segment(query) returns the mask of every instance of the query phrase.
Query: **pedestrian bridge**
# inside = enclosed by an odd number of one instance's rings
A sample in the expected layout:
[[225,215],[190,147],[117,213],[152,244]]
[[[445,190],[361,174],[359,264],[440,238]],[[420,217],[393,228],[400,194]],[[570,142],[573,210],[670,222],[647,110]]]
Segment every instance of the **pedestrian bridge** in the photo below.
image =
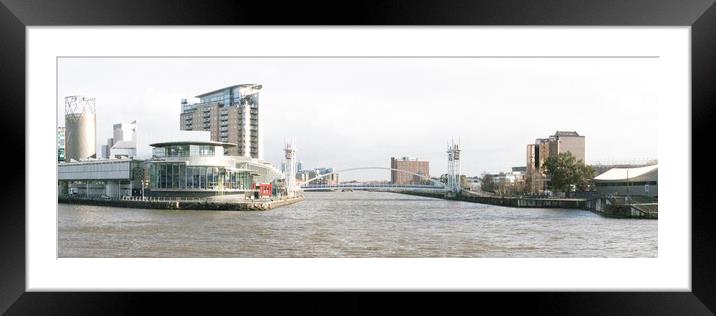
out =
[[300,188],[304,191],[315,191],[338,190],[355,190],[378,191],[426,191],[433,192],[438,191],[442,192],[446,190],[444,186],[428,185],[404,185],[386,184],[364,183],[340,183],[342,184],[332,185],[317,184],[303,186]]
[[[304,191],[345,190],[343,189],[358,190],[393,191],[420,191],[424,192],[447,191],[447,186],[443,183],[433,179],[425,175],[419,174],[404,170],[384,167],[357,167],[352,168],[337,170],[331,173],[323,174],[307,180],[299,187]],[[410,174],[425,180],[432,184],[408,184],[404,185],[387,183],[340,183],[335,185],[315,184],[311,183],[317,180],[335,174],[361,170],[387,170]]]

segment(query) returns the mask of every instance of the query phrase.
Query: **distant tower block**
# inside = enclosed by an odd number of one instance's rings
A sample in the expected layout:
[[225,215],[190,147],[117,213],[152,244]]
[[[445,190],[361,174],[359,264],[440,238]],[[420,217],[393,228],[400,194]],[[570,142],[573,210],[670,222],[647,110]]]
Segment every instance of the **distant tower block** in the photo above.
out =
[[456,193],[461,191],[460,180],[460,153],[459,144],[455,144],[454,141],[448,145],[447,151],[448,157],[448,186],[449,190]]
[[284,174],[287,193],[290,196],[294,194],[296,190],[296,165],[295,148],[293,143],[286,144],[284,149],[285,155],[285,163],[284,161],[285,169]]
[[87,98],[80,96],[67,96],[65,100],[65,160],[69,161],[73,159],[77,160],[91,158],[96,158],[96,125],[95,102],[95,98]]

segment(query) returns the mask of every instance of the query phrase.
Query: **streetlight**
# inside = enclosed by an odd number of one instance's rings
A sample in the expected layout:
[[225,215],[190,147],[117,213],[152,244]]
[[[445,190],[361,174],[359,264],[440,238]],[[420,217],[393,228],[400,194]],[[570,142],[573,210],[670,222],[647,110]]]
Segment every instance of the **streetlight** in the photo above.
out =
[[625,170],[627,171],[627,195],[626,200],[628,201],[630,194],[630,188],[629,173],[629,169]]

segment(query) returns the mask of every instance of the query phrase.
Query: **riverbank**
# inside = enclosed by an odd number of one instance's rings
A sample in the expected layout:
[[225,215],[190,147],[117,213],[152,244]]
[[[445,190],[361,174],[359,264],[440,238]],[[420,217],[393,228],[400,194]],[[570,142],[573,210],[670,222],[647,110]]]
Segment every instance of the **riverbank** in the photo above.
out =
[[472,194],[465,191],[454,197],[449,197],[441,193],[413,192],[404,191],[398,193],[445,199],[518,208],[548,208],[571,209],[579,209],[588,210],[606,217],[625,218],[658,219],[658,203],[628,203],[622,198],[616,198],[600,197],[588,199],[544,198],[506,197]]
[[235,211],[265,211],[296,203],[304,200],[304,196],[298,196],[294,197],[280,197],[269,199],[245,200],[218,200],[204,199],[200,200],[196,199],[192,200],[171,200],[167,199],[159,200],[126,199],[118,200],[86,199],[62,197],[58,198],[58,203],[102,206],[131,208],[154,209],[187,210],[212,210]]

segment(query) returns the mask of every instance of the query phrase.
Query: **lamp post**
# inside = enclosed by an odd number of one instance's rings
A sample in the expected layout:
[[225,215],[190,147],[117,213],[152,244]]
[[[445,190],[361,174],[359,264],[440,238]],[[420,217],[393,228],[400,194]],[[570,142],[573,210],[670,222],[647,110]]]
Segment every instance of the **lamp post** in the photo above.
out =
[[630,195],[630,186],[629,175],[629,171],[627,168],[627,201]]

